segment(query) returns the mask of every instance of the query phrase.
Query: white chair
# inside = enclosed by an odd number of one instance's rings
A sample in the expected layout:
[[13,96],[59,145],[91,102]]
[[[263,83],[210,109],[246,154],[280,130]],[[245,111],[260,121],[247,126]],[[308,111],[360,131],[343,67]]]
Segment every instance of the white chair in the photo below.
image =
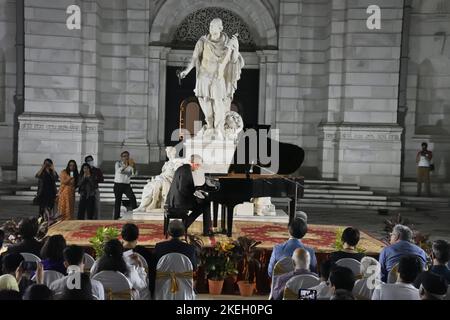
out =
[[133,253],[138,257],[142,264],[142,265],[147,272],[148,272],[149,266],[148,268],[148,264],[144,257],[140,254],[136,252]]
[[165,255],[159,259],[156,269],[155,292],[155,300],[194,300],[195,298],[193,278],[193,267],[191,262],[187,256],[177,253],[171,253]]
[[371,298],[375,289],[375,286],[371,289],[368,282],[369,278],[364,278],[356,281],[352,292],[356,300],[371,300]]
[[271,300],[273,295],[273,291],[277,284],[280,276],[290,272],[294,271],[294,262],[291,257],[285,257],[278,261],[275,265],[272,274],[271,291],[269,296],[269,300]]
[[359,276],[360,274],[361,264],[358,260],[351,258],[341,258],[343,259],[339,259],[336,263],[336,265],[349,268],[353,273],[355,276]]
[[41,262],[41,259],[39,257],[34,254],[30,253],[21,253],[22,257],[23,255],[24,261],[31,262]]
[[132,300],[132,285],[125,275],[119,272],[113,271],[102,271],[92,276],[92,279],[96,280],[102,283],[105,291],[105,300]]
[[298,300],[298,295],[299,289],[308,289],[316,286],[320,284],[320,280],[318,277],[311,275],[298,275],[291,278],[286,284],[283,296],[283,300]]
[[90,271],[90,270],[94,264],[95,263],[95,259],[90,255],[86,253],[84,253],[84,259],[83,257],[84,267],[85,271]]
[[[43,273],[43,284],[45,284],[49,288],[51,283],[64,277],[65,276],[61,273],[57,271],[51,270],[44,270]],[[36,281],[36,273],[31,279],[32,281]]]

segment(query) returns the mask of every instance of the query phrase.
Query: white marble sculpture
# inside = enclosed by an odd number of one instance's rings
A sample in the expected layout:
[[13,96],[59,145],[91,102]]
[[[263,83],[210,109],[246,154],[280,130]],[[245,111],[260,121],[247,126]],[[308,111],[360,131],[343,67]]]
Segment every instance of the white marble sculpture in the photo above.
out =
[[230,109],[234,93],[237,88],[237,81],[240,79],[241,71],[244,65],[244,60],[239,51],[238,34],[233,35],[230,40],[227,34],[223,32],[222,20],[218,18],[211,20],[209,30],[209,34],[201,37],[197,42],[190,62],[186,69],[179,73],[179,78],[183,79],[195,66],[196,70],[196,86],[194,91],[199,100],[200,106],[205,116],[206,124],[199,133],[198,136],[219,140],[224,140],[225,136],[225,115]]
[[166,147],[166,153],[169,160],[163,165],[161,174],[152,178],[151,180],[147,180],[147,183],[143,190],[142,197],[140,205],[134,212],[150,212],[153,210],[163,208],[166,198],[168,192],[175,172],[184,162],[180,159],[176,158],[176,149],[173,147]]

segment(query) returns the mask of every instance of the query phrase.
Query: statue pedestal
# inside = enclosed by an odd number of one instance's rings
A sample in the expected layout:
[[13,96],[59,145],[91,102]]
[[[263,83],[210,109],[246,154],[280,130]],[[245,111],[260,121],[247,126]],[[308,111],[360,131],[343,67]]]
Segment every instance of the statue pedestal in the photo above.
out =
[[195,137],[195,138],[186,140],[184,143],[184,149],[185,159],[189,162],[191,155],[196,154],[202,157],[203,161],[203,165],[202,167],[205,173],[222,174],[227,174],[229,167],[232,162],[236,147],[236,144],[231,140],[213,140]]

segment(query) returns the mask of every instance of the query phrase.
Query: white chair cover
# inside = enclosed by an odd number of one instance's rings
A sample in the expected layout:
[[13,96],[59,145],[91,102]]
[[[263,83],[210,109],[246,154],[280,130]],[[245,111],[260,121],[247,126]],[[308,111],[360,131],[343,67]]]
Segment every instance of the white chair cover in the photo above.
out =
[[147,262],[143,256],[136,252],[133,253],[138,257],[142,264],[142,265],[147,272],[149,268],[148,265],[148,263]]
[[[130,293],[132,288],[132,285],[125,275],[119,272],[113,271],[102,271],[92,276],[92,279],[96,280],[101,282],[104,288],[105,292],[105,298],[107,299],[111,298],[109,297],[110,293],[119,295],[124,294],[125,298],[127,292]],[[117,298],[121,300],[125,299]]]
[[336,262],[337,265],[351,269],[353,273],[355,276],[359,276],[360,274],[361,264],[358,260],[351,258],[342,258]]
[[316,286],[320,284],[320,280],[318,277],[311,275],[298,275],[291,278],[287,283],[284,291],[283,300],[293,300],[298,298],[298,293],[299,289],[308,289]]
[[187,256],[177,253],[170,253],[161,257],[157,265],[156,270],[155,293],[155,300],[195,300],[195,295],[193,285],[193,267],[191,262]]
[[278,284],[278,280],[281,275],[294,271],[294,263],[291,257],[284,257],[275,264],[272,274],[271,291],[269,296],[269,300],[272,299],[273,291],[277,284]]
[[358,300],[371,300],[371,298],[375,289],[375,288],[370,289],[367,282],[369,278],[364,278],[356,281],[353,289],[353,293],[354,297]]
[[86,253],[84,253],[84,266],[85,270],[90,270],[94,264],[95,263],[95,259],[90,255]]
[[[43,275],[43,284],[44,284],[48,287],[50,287],[50,284],[55,281],[64,277],[65,276],[61,273],[57,271],[51,270],[44,270]],[[36,273],[32,278],[31,280],[34,281],[36,281]]]
[[41,259],[37,256],[31,253],[21,253],[22,257],[23,255],[24,261],[35,262],[41,262]]

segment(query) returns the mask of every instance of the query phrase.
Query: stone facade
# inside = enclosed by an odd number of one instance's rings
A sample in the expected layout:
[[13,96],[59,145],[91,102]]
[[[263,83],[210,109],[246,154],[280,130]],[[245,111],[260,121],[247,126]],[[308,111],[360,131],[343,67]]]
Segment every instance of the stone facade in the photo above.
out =
[[[403,0],[130,0],[25,0],[25,112],[19,116],[20,127],[18,141],[13,138],[14,118],[15,57],[14,53],[15,1],[0,0],[0,142],[2,149],[12,151],[0,154],[0,165],[13,166],[13,146],[18,143],[18,180],[30,179],[44,158],[52,157],[60,170],[70,158],[79,161],[90,152],[99,162],[115,160],[121,150],[128,149],[140,165],[164,160],[165,122],[166,114],[166,70],[168,66],[185,66],[193,51],[173,47],[177,29],[189,15],[208,7],[223,8],[240,17],[247,24],[256,50],[243,53],[247,68],[259,69],[258,121],[279,129],[280,141],[300,145],[307,152],[302,173],[314,172],[317,176],[396,192],[400,191],[400,178],[412,179],[415,175],[414,155],[421,140],[429,141],[436,157],[437,174],[441,180],[449,180],[450,170],[449,105],[449,46],[445,40],[448,33],[450,12],[447,0],[413,1],[409,37],[409,64],[407,82],[407,112],[404,126],[399,124],[398,113],[400,58],[402,46]],[[66,25],[66,8],[72,4],[80,5],[82,30],[67,30]],[[369,30],[366,26],[368,5],[378,5],[381,9],[381,30]]]

